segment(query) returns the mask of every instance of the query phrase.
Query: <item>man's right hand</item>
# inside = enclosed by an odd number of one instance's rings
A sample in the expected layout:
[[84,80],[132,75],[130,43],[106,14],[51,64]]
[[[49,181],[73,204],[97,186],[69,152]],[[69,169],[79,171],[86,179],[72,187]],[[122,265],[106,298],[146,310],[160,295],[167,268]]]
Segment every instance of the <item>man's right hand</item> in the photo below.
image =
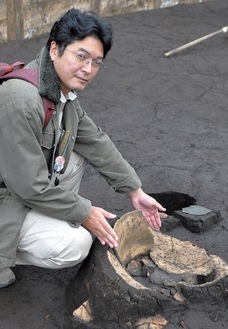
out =
[[109,247],[114,248],[118,246],[118,236],[109,224],[106,219],[113,219],[117,216],[101,208],[92,206],[91,210],[90,215],[82,224],[82,226],[86,228],[87,230],[91,232],[98,238],[102,245],[104,245],[107,243]]

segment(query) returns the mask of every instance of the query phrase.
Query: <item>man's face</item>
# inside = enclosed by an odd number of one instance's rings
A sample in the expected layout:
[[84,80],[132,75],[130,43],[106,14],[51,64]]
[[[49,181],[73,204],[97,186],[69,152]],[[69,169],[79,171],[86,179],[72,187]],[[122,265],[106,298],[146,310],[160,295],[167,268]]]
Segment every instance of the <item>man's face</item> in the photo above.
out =
[[98,72],[100,66],[95,64],[102,61],[104,52],[103,51],[103,46],[101,41],[92,36],[88,36],[82,40],[75,41],[75,42],[67,46],[63,53],[61,57],[59,57],[58,52],[58,45],[53,41],[50,48],[50,56],[58,76],[59,76],[61,83],[61,89],[64,94],[68,93],[72,90],[77,90],[81,91],[92,81]]

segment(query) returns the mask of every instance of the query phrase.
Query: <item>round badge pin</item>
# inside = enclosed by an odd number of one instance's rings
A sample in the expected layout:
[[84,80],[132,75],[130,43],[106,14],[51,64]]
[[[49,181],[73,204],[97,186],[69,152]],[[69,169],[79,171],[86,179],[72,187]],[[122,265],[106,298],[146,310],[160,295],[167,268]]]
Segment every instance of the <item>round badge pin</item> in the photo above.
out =
[[55,160],[54,171],[59,172],[63,169],[65,161],[65,158],[62,156],[58,156]]

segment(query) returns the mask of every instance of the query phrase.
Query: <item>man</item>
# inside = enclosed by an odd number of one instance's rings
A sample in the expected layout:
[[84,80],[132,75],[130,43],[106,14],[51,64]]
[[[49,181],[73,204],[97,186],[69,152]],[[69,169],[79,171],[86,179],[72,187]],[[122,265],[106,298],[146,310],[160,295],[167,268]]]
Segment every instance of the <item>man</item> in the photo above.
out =
[[[76,91],[82,91],[95,77],[99,71],[105,68],[103,61],[112,45],[112,29],[110,24],[93,13],[84,13],[72,8],[53,26],[47,43],[35,60],[27,66],[39,70],[39,87],[18,79],[6,80],[0,88],[0,198],[0,287],[6,287],[16,280],[11,268],[17,264],[32,265],[48,268],[62,268],[76,265],[84,260],[92,245],[92,236],[96,236],[102,244],[114,248],[118,246],[118,237],[106,219],[112,219],[116,216],[101,208],[91,205],[90,201],[80,196],[78,191],[85,166],[89,161],[117,192],[127,194],[134,208],[142,211],[148,224],[156,229],[161,227],[159,211],[165,211],[163,207],[141,189],[141,183],[133,168],[126,162],[106,134],[99,129],[82,109],[77,98]],[[55,110],[47,126],[43,128],[44,116],[43,95],[55,102]]]

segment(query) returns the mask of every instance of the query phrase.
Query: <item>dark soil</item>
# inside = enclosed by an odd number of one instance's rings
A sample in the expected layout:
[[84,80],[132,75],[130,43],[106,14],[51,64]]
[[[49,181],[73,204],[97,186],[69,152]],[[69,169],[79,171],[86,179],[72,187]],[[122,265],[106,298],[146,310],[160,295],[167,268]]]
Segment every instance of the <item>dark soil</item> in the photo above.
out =
[[[218,0],[191,5],[184,5],[111,17],[115,35],[114,46],[107,58],[108,69],[100,74],[87,90],[79,95],[82,106],[99,126],[108,133],[124,156],[134,167],[142,180],[145,191],[153,194],[174,191],[188,195],[195,199],[197,203],[221,214],[222,220],[203,233],[194,234],[180,225],[167,233],[179,239],[189,240],[206,249],[209,254],[216,254],[228,262],[228,207],[227,203],[228,189],[227,177],[228,149],[228,60],[228,37],[222,33],[171,58],[165,58],[163,53],[181,45],[227,26],[228,0]],[[55,329],[72,329],[72,323],[65,306],[65,292],[67,284],[75,277],[76,268],[50,271],[30,266],[19,266],[14,269],[18,281],[13,285],[0,291],[1,304],[0,311],[0,329]],[[175,310],[166,328],[211,329],[226,329],[228,324],[227,300],[219,306],[215,299],[214,303],[191,303],[188,311]],[[115,193],[91,167],[87,169],[81,189],[81,194],[90,199],[94,205],[100,206],[120,216],[132,209],[127,197]],[[0,61],[13,62],[20,59],[26,62],[32,60],[47,40],[47,34],[38,38],[0,45]]]

